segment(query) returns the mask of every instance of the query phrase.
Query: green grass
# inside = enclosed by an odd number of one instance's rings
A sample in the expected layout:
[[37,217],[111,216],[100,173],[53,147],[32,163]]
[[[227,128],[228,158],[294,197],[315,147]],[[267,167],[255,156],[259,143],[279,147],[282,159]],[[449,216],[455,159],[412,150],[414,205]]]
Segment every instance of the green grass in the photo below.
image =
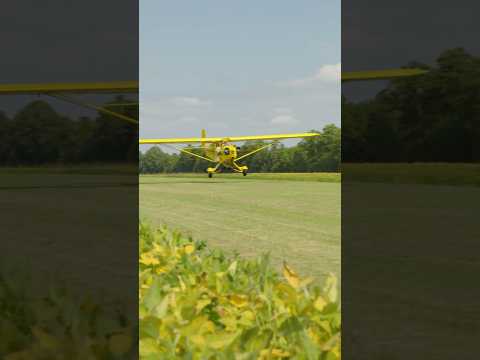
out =
[[343,214],[346,224],[341,244],[345,250],[342,261],[348,264],[348,273],[344,273],[345,287],[345,301],[351,298],[349,319],[356,329],[355,343],[344,346],[355,346],[352,351],[362,359],[409,359],[413,357],[421,359],[441,359],[454,345],[458,352],[458,359],[470,358],[469,345],[478,338],[480,288],[476,285],[480,268],[476,251],[479,239],[478,212],[480,201],[480,188],[471,186],[448,186],[417,184],[342,183],[342,193],[347,205]]
[[17,175],[24,174],[28,175],[33,174],[67,174],[90,175],[132,175],[138,173],[138,167],[136,163],[126,164],[121,163],[117,164],[113,163],[104,163],[92,164],[88,163],[88,164],[71,165],[59,164],[51,164],[35,166],[2,167],[0,167],[0,172],[1,176],[10,174]]
[[[210,179],[204,174],[175,176],[171,175],[148,175],[140,177],[140,216],[157,225],[164,224],[196,239],[206,240],[211,247],[219,247],[228,252],[238,251],[243,256],[255,256],[268,250],[271,254],[274,265],[279,269],[284,259],[304,276],[311,275],[321,280],[328,272],[333,272],[340,277],[340,184],[336,182],[305,181],[302,173],[297,177],[303,181],[281,181],[269,179],[270,174],[260,174],[246,177],[236,174],[223,174]],[[289,179],[294,179],[296,174],[288,174]],[[284,173],[272,176],[284,177]]]
[[375,182],[413,184],[444,185],[467,185],[480,186],[480,164],[466,163],[384,163],[361,163],[357,164],[351,163],[347,163],[342,165],[344,172],[344,181],[347,182],[353,181],[358,182]]
[[[72,174],[41,172],[29,168],[15,169],[0,173],[0,196],[3,205],[2,218],[3,229],[0,243],[1,263],[12,264],[29,268],[38,273],[56,272],[69,282],[75,290],[82,291],[104,292],[106,297],[111,298],[125,295],[121,285],[136,278],[137,274],[129,273],[129,270],[118,266],[120,260],[112,255],[112,251],[123,254],[137,251],[136,228],[132,228],[131,240],[128,244],[119,242],[126,238],[125,227],[119,226],[120,219],[131,218],[136,219],[138,215],[136,208],[124,204],[136,204],[138,200],[137,175],[127,176],[123,174]],[[136,305],[137,298],[127,299]],[[132,261],[132,269],[136,261],[134,255]],[[111,273],[104,269],[117,269]],[[84,281],[88,277],[92,278],[89,282]],[[124,260],[128,255],[122,255]]]
[[[326,173],[253,173],[249,174],[244,178],[247,180],[276,180],[299,181],[333,182],[341,182],[341,173],[330,173],[324,172]],[[204,178],[207,176],[202,173],[173,173],[171,174],[163,174],[161,176],[177,178]],[[242,174],[222,173],[220,174],[215,174],[213,178],[226,179],[236,178]]]

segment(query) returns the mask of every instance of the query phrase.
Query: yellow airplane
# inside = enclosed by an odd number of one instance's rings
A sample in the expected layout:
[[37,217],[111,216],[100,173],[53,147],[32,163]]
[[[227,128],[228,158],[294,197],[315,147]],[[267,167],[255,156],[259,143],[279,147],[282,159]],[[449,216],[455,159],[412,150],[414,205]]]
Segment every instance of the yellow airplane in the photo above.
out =
[[[321,135],[317,133],[283,134],[277,135],[242,136],[238,137],[223,137],[207,138],[204,130],[202,130],[201,138],[140,139],[139,144],[183,144],[200,143],[204,156],[194,153],[186,149],[177,149],[177,150],[192,156],[214,163],[215,167],[209,167],[205,170],[210,178],[216,173],[220,172],[221,166],[230,168],[235,172],[242,173],[245,177],[248,172],[248,166],[237,164],[237,162],[262,150],[267,148],[279,140],[293,138],[303,138]],[[426,73],[426,71],[421,69],[388,69],[386,70],[363,71],[353,72],[342,72],[342,82],[349,81],[372,80],[381,80],[409,76],[414,76]],[[238,142],[247,141],[250,140],[274,140],[274,141],[243,155],[238,158],[238,148],[231,143]]]
[[[248,167],[244,165],[239,165],[237,162],[249,156],[270,146],[277,141],[282,139],[311,137],[320,135],[315,133],[252,136],[207,138],[203,129],[201,138],[153,139],[140,139],[139,144],[164,144],[187,143],[200,143],[205,156],[199,155],[185,149],[177,149],[183,152],[196,157],[217,164],[207,169],[209,177],[219,171],[220,166],[224,166],[247,175]],[[46,95],[112,116],[138,126],[139,120],[110,109],[115,106],[125,106],[138,105],[138,102],[125,104],[110,104],[101,106],[84,102],[74,98],[69,94],[102,93],[131,93],[138,94],[139,86],[138,81],[116,81],[110,82],[68,83],[55,83],[27,84],[23,83],[11,84],[0,84],[0,95],[15,95],[29,94]],[[383,70],[348,72],[342,72],[341,81],[381,80],[401,77],[422,75],[428,71],[420,69],[388,69]],[[238,157],[238,148],[231,143],[250,140],[271,140],[275,141],[248,153]]]
[[[237,162],[260,151],[267,148],[282,139],[303,138],[317,136],[321,135],[317,133],[303,133],[291,134],[269,135],[229,137],[206,137],[206,133],[203,129],[200,138],[175,138],[153,139],[141,139],[139,144],[190,144],[194,143],[201,144],[201,149],[203,150],[204,156],[197,154],[186,149],[176,149],[189,155],[202,159],[215,164],[216,166],[205,169],[210,179],[214,173],[220,172],[222,166],[233,170],[234,172],[241,173],[246,176],[249,168],[245,165],[241,165]],[[273,140],[273,141],[252,151],[238,157],[238,147],[231,143],[249,141],[251,140]]]
[[[237,162],[270,146],[277,141],[282,139],[303,138],[321,135],[317,133],[290,134],[270,135],[248,136],[207,138],[203,129],[201,138],[183,138],[161,139],[140,139],[140,144],[189,144],[196,143],[201,144],[204,156],[197,154],[186,149],[177,149],[177,150],[215,164],[215,166],[207,168],[208,177],[212,177],[215,173],[220,172],[220,166],[231,168],[234,172],[243,173],[244,177],[248,171],[248,166],[238,164]],[[408,76],[414,76],[426,73],[426,70],[416,69],[388,69],[386,70],[360,71],[348,72],[342,72],[342,82],[347,81],[372,80],[382,80]],[[239,157],[238,156],[238,148],[231,143],[250,140],[274,140],[274,141]]]

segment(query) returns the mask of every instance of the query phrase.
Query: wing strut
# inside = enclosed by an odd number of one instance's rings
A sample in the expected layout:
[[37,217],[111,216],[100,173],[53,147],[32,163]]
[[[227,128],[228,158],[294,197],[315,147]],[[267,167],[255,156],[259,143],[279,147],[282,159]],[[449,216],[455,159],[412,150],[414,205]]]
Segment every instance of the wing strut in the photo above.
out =
[[211,162],[216,164],[217,162],[213,160],[206,157],[202,156],[198,154],[196,154],[187,150],[179,148],[177,148],[174,146],[167,144],[161,144],[170,147],[176,150],[190,155],[207,161]]
[[137,125],[139,124],[138,120],[134,119],[130,117],[98,106],[80,101],[72,97],[63,94],[51,93],[47,93],[46,95],[68,102],[82,107],[98,111],[99,112],[116,117],[117,118],[128,122]]
[[124,107],[137,106],[140,104],[137,102],[132,102],[128,103],[109,103],[103,106],[108,107]]
[[248,153],[243,155],[235,160],[236,161],[238,161],[254,154],[266,148],[271,146],[277,142],[274,142],[276,141],[272,142],[259,148]]

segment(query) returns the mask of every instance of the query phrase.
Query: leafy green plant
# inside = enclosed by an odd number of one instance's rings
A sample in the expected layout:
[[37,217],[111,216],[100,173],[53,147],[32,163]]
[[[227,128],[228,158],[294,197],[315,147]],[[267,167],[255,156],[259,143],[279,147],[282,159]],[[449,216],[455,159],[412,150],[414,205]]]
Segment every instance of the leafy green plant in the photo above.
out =
[[312,286],[313,278],[303,279],[285,263],[283,269],[283,278],[275,272],[266,254],[254,260],[247,260],[237,256],[227,258],[222,251],[209,249],[205,243],[183,237],[178,233],[169,231],[165,228],[154,230],[144,223],[140,223],[139,289],[140,345],[140,357],[145,360],[182,358],[189,359],[340,359],[340,306],[338,300],[336,279],[332,274],[327,280],[323,289]]
[[125,318],[120,305],[110,304],[97,304],[88,298],[81,298],[68,291],[67,287],[56,283],[43,290],[33,289],[34,285],[18,272],[11,272],[3,271],[0,275],[0,358],[7,360],[20,360],[27,359],[31,360],[58,359],[131,359],[135,351],[136,331],[132,326],[129,319]]

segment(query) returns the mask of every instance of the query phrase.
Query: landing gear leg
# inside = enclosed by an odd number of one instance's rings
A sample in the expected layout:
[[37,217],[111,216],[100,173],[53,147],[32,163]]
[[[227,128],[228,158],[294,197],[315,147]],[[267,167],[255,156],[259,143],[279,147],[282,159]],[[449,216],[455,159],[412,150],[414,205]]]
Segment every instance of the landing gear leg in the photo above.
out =
[[212,178],[213,174],[213,173],[217,172],[221,164],[222,163],[218,163],[214,168],[209,167],[207,170],[208,176],[210,178]]
[[234,168],[233,168],[235,172],[240,173],[240,172],[244,175],[242,176],[246,176],[248,172],[248,168],[247,166],[243,166],[239,165],[235,162],[233,162]]

